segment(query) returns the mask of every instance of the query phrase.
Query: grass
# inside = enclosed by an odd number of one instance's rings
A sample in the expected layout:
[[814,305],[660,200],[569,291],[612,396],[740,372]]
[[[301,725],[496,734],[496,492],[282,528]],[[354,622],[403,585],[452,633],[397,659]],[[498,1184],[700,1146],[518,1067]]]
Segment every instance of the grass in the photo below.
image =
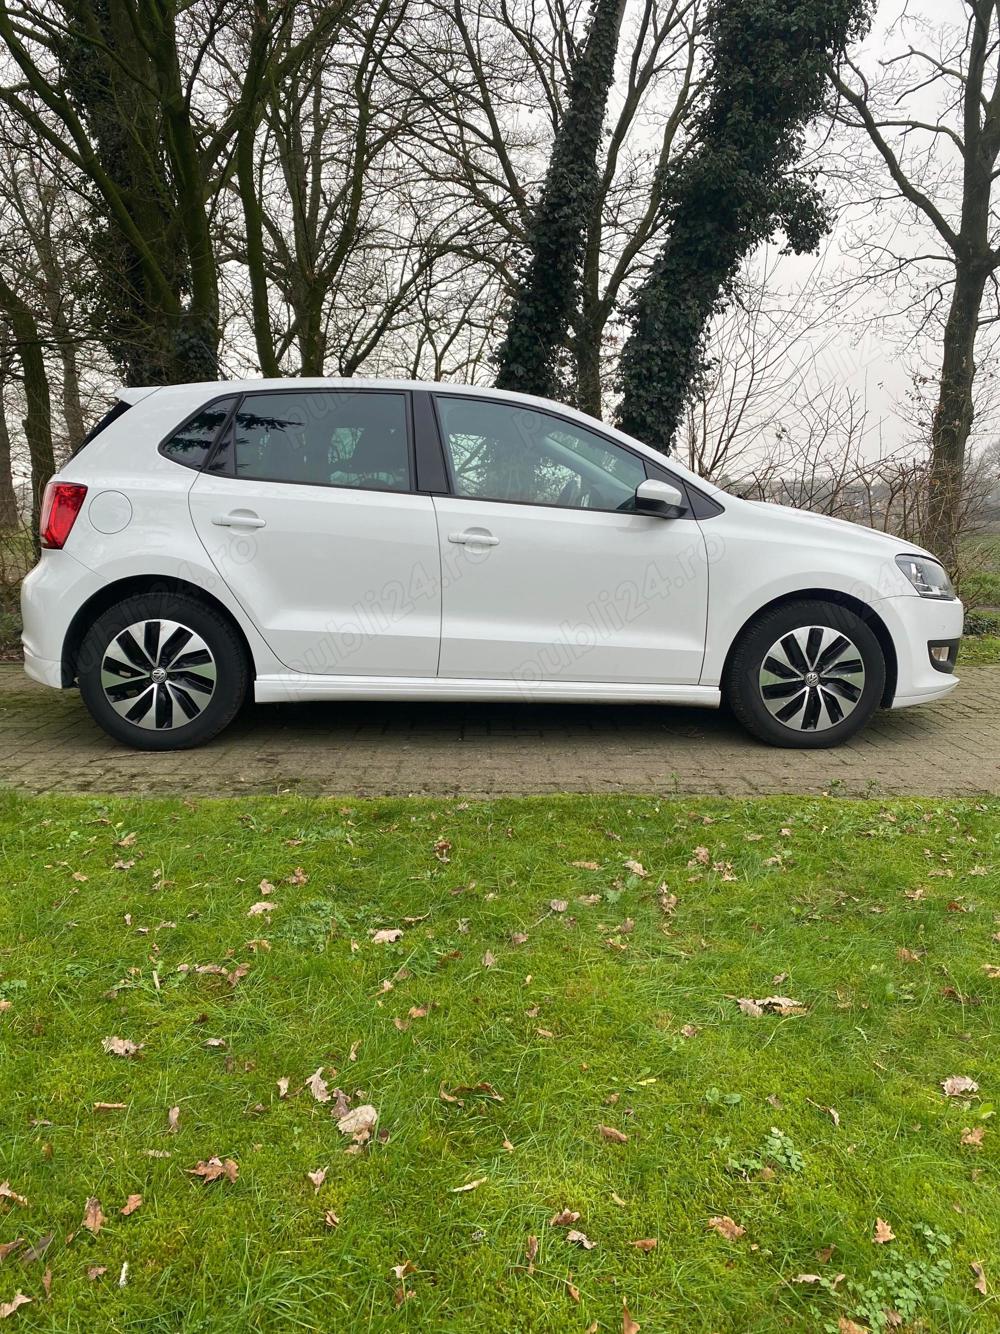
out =
[[963,639],[959,651],[958,669],[960,673],[962,667],[969,665],[995,665],[1000,663],[1000,636],[990,635],[967,636]]
[[[0,795],[0,994],[1,1175],[29,1204],[1,1199],[0,1243],[25,1242],[0,1265],[0,1302],[29,1295],[10,1326],[43,1330],[622,1330],[624,1302],[644,1331],[808,1331],[883,1327],[896,1316],[937,1332],[994,1328],[1000,1198],[993,1106],[1000,1089],[996,1007],[1000,986],[983,967],[998,962],[997,802],[716,801],[586,797],[471,803],[383,800],[106,801]],[[356,1152],[305,1083],[320,1066],[329,1087],[379,1109],[378,1135]],[[734,999],[777,994],[802,1003],[802,1013],[745,1015]],[[205,1183],[187,1172],[214,1155],[238,1163],[238,1179]],[[585,1250],[549,1220],[565,1207],[595,1248]],[[979,1094],[946,1098],[940,1082],[953,1075],[975,1079]],[[111,1035],[143,1045],[131,1060],[101,1050]],[[91,1196],[108,1219],[95,1235],[80,1225]],[[746,1232],[730,1242],[707,1224],[726,1215]],[[977,1292],[971,1263],[985,1265],[989,1296]],[[882,1246],[871,1240],[879,1217],[896,1237]],[[118,1212],[130,1194],[144,1197],[131,1217]],[[374,941],[378,929],[401,930],[395,944]],[[43,1258],[22,1257],[51,1233]],[[305,1175],[326,1168],[319,1190]]]

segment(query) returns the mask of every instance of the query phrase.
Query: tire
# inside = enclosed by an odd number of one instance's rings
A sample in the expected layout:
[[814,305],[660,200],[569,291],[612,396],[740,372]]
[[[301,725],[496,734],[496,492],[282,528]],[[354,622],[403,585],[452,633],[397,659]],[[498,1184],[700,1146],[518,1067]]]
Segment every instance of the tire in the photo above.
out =
[[183,594],[153,593],[128,597],[101,613],[83,639],[77,661],[77,675],[82,699],[95,721],[113,738],[139,750],[168,751],[199,746],[217,734],[233,720],[249,693],[250,667],[245,649],[230,621],[214,610]]
[[837,746],[857,733],[880,705],[887,677],[884,655],[875,634],[859,616],[848,609],[826,601],[805,599],[762,613],[742,633],[730,657],[723,684],[724,695],[742,726],[760,741],[780,747],[809,749]]

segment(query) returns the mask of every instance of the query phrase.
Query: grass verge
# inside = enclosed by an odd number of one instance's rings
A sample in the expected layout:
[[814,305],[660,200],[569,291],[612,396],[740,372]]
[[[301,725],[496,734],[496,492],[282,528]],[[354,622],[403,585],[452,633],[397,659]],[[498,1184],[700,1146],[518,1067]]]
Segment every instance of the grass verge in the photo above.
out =
[[[780,798],[752,802],[583,797],[470,803],[378,800],[104,801],[0,796],[2,1174],[14,1194],[0,1197],[2,1246],[0,1304],[26,1295],[10,1326],[50,1330],[623,1330],[623,1305],[644,1330],[879,1330],[900,1322],[938,1331],[993,1327],[1000,1213],[993,1106],[1000,1084],[995,1037],[998,981],[997,802],[853,802]],[[336,1113],[368,1104],[380,1115],[367,1143],[337,1129]],[[235,1179],[204,1180],[190,1171],[214,1158],[237,1165]],[[942,1080],[972,1079],[979,1090],[947,1097]],[[104,1051],[106,1038],[137,1044],[132,1057]],[[737,999],[785,998],[756,1015]],[[881,1219],[895,1239],[874,1241]]]

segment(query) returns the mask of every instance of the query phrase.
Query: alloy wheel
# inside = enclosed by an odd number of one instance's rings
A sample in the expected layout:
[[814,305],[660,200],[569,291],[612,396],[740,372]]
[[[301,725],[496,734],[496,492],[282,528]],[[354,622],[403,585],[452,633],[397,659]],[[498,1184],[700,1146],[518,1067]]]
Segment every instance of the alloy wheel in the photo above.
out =
[[866,674],[863,659],[856,645],[845,635],[827,626],[804,626],[783,634],[765,654],[758,678],[760,694],[765,707],[784,726],[801,731],[822,731],[834,727],[853,712],[862,697]]
[[139,727],[151,730],[169,730],[185,725],[201,715],[212,699],[217,684],[217,669],[215,659],[206,641],[192,629],[176,621],[163,619],[137,621],[114,636],[104,654],[101,670],[101,684],[107,701],[120,716]]

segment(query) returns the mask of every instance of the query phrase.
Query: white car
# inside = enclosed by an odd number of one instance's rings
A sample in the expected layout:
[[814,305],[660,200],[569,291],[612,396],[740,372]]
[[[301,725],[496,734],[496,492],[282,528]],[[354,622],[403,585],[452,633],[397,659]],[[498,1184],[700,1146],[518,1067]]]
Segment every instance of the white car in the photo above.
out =
[[48,486],[42,510],[42,558],[23,583],[23,642],[28,676],[55,688],[78,686],[91,715],[110,735],[134,747],[164,751],[203,743],[229,724],[251,692],[258,702],[373,699],[649,702],[716,707],[724,700],[754,737],[783,747],[830,747],[853,735],[877,708],[922,704],[950,693],[964,612],[942,567],[929,553],[883,533],[793,509],[738,499],[602,422],[546,400],[481,388],[396,381],[287,379],[127,389]]

